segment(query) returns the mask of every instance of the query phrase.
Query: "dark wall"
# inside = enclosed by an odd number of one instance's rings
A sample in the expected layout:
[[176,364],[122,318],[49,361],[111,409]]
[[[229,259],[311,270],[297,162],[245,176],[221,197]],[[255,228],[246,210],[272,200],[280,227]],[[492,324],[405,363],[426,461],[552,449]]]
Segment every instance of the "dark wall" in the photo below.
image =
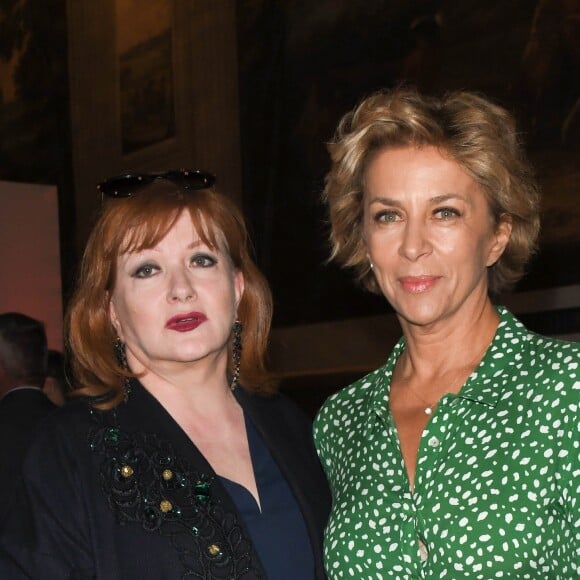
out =
[[[340,116],[371,91],[408,81],[429,92],[460,88],[482,91],[515,111],[521,123],[522,136],[537,167],[545,195],[541,251],[520,289],[532,289],[579,282],[580,208],[577,185],[580,181],[580,82],[579,19],[572,2],[557,0],[488,0],[420,0],[412,3],[405,0],[354,2],[347,0],[238,0],[237,5],[240,100],[244,203],[251,220],[258,260],[272,284],[276,302],[275,325],[282,326],[388,312],[384,299],[366,294],[354,286],[349,273],[325,263],[328,254],[326,214],[319,200],[328,161],[324,143],[329,139]],[[59,189],[63,288],[69,292],[77,257],[75,245],[67,54],[67,17],[65,0],[4,0],[0,22],[1,73],[12,59],[16,96],[12,99],[3,89],[0,104],[0,179],[57,185]]]

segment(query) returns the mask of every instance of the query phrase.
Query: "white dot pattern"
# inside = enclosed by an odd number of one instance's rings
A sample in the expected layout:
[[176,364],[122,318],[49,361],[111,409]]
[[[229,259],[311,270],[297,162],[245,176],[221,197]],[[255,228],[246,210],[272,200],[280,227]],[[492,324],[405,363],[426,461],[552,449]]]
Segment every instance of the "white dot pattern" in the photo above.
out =
[[395,362],[406,346],[401,338],[384,366],[330,397],[317,416],[314,431],[316,446],[333,491],[333,507],[325,535],[325,561],[329,578],[381,579],[386,578],[488,579],[580,579],[580,520],[578,496],[580,489],[580,382],[578,376],[580,345],[547,338],[531,333],[504,308],[497,308],[502,318],[491,346],[458,395],[444,395],[423,433],[417,459],[415,489],[411,492],[389,406],[390,381]]

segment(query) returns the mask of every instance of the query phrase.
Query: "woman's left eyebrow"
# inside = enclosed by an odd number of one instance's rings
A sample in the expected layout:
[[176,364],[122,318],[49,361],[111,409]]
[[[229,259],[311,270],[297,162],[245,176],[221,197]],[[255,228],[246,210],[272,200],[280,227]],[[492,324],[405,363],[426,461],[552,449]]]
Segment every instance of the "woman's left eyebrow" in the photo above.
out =
[[458,194],[452,193],[443,194],[431,197],[429,201],[434,204],[446,202],[447,201],[456,199],[462,201],[467,201],[464,197]]

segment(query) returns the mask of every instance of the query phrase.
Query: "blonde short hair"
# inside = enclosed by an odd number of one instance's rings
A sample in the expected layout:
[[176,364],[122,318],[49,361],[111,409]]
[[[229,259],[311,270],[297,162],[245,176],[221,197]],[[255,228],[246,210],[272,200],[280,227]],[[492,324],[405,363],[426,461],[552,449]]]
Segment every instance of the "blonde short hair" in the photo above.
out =
[[458,163],[479,185],[486,196],[496,224],[503,216],[512,221],[512,232],[508,245],[497,263],[488,269],[489,292],[496,293],[509,289],[523,275],[526,264],[536,248],[539,229],[539,189],[515,128],[515,120],[507,110],[476,94],[464,91],[452,92],[440,98],[425,96],[408,87],[372,94],[340,120],[335,134],[328,146],[332,164],[327,176],[323,196],[329,208],[331,257],[344,267],[352,268],[358,281],[371,292],[379,293],[380,289],[370,269],[363,237],[363,196],[366,169],[379,151],[389,148],[435,146],[446,156]]

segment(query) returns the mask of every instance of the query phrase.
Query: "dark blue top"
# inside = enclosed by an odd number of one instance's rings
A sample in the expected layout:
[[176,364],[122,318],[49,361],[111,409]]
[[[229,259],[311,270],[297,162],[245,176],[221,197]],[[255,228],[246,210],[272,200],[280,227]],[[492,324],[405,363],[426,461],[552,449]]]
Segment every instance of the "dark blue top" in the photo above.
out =
[[249,419],[246,416],[246,427],[250,452],[261,505],[261,512],[253,496],[245,487],[224,477],[220,479],[238,509],[266,572],[268,580],[311,580],[315,577],[313,553],[304,519],[294,496],[289,486],[261,437]]

